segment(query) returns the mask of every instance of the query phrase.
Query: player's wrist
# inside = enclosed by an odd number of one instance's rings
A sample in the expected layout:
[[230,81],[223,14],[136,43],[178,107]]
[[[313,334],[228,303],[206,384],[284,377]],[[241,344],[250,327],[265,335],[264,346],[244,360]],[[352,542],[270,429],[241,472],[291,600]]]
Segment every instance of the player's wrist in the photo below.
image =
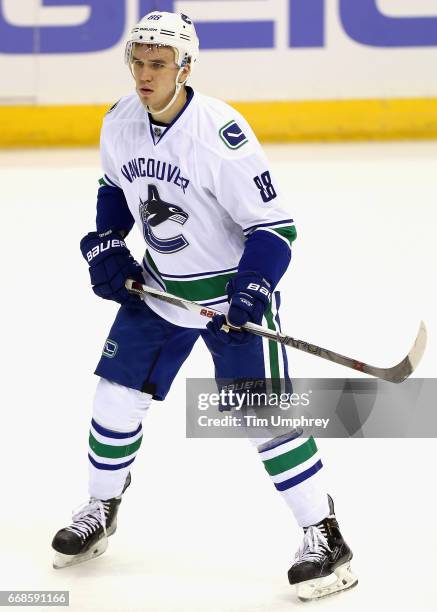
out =
[[136,304],[141,301],[138,297],[131,294],[125,289],[125,281],[130,278],[140,283],[144,282],[142,266],[134,259],[118,231],[108,230],[104,232],[89,232],[81,241],[80,246],[82,254],[89,266],[90,279],[93,290],[96,295],[105,299],[113,300],[121,304],[131,303]]
[[239,273],[230,279],[226,287],[228,297],[228,301],[232,304],[233,299],[239,294],[241,302],[240,308],[246,309],[244,305],[249,306],[245,301],[244,297],[246,294],[246,302],[250,302],[252,297],[263,305],[265,310],[270,303],[272,286],[270,282],[255,271],[245,271]]
[[130,252],[120,234],[119,234],[110,230],[100,233],[96,231],[90,232],[81,239],[80,248],[83,256],[89,265],[93,266],[109,256],[119,253],[122,254],[130,255]]

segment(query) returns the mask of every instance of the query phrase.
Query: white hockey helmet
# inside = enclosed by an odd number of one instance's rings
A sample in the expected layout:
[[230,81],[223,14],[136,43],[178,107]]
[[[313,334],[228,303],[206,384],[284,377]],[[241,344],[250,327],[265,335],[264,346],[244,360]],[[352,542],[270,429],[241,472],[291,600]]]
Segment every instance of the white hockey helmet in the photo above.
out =
[[154,11],[143,17],[139,23],[131,30],[125,49],[125,61],[128,65],[131,64],[133,48],[136,43],[140,44],[144,44],[168,46],[174,48],[176,52],[176,63],[181,68],[188,64],[192,65],[198,60],[199,54],[199,42],[194,25],[191,19],[184,14]]

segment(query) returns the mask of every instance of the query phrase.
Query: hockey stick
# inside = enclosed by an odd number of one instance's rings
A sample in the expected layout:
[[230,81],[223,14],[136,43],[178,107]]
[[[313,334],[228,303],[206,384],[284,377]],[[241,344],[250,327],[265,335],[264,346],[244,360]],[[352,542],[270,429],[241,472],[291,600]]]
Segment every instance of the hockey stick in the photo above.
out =
[[[280,332],[274,331],[252,323],[246,323],[242,328],[254,334],[311,354],[347,367],[393,383],[399,383],[408,378],[417,366],[425,350],[427,339],[427,334],[425,325],[423,321],[419,325],[419,330],[413,346],[407,356],[398,364],[389,368],[376,367],[309,343],[305,341],[295,339]],[[150,295],[162,301],[167,302],[180,308],[194,312],[204,317],[209,318],[223,313],[214,309],[141,284],[132,280],[127,280],[125,285],[128,290],[141,296]],[[224,325],[222,329],[229,332],[230,326]]]

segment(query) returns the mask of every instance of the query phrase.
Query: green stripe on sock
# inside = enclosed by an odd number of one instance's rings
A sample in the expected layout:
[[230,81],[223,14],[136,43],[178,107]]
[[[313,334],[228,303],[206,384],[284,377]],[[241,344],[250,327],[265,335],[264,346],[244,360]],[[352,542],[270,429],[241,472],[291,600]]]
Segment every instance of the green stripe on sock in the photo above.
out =
[[97,441],[90,432],[89,445],[93,452],[97,454],[98,456],[106,458],[113,458],[111,459],[123,458],[132,454],[138,450],[141,444],[142,440],[142,436],[134,442],[130,444],[121,446],[115,446],[103,444]]
[[270,476],[274,476],[293,468],[303,463],[312,457],[317,451],[317,445],[312,435],[308,440],[299,446],[292,450],[271,459],[269,459],[263,462],[266,469]]

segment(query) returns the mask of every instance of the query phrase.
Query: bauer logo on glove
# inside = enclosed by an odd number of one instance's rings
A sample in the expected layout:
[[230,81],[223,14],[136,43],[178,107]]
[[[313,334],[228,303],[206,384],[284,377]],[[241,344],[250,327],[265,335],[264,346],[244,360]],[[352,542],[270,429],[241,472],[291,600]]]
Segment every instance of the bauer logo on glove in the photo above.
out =
[[256,283],[250,283],[247,287],[248,290],[251,290],[257,292],[259,291],[262,294],[266,296],[269,301],[271,298],[271,293],[267,287],[270,287],[270,283],[264,279],[263,280],[264,286]]
[[227,317],[223,315],[217,316],[206,326],[218,339],[225,343],[239,345],[252,341],[256,337],[241,328],[248,322],[260,324],[264,313],[270,302],[271,292],[271,283],[252,270],[239,273],[228,281],[226,289],[230,305]]
[[132,256],[124,241],[118,233],[111,230],[101,234],[94,232],[90,232],[81,240],[80,247],[83,255],[89,265],[90,280],[94,293],[101,298],[115,301],[120,304],[129,304],[135,306],[144,306],[140,297],[128,292],[125,287],[125,281],[130,278],[140,283],[144,281],[142,267]]
[[109,249],[113,249],[119,247],[127,247],[124,241],[120,239],[113,239],[111,240],[107,240],[106,243],[101,242],[101,243],[97,245],[91,250],[86,253],[86,258],[88,262],[89,262],[97,256],[102,253],[109,250]]

